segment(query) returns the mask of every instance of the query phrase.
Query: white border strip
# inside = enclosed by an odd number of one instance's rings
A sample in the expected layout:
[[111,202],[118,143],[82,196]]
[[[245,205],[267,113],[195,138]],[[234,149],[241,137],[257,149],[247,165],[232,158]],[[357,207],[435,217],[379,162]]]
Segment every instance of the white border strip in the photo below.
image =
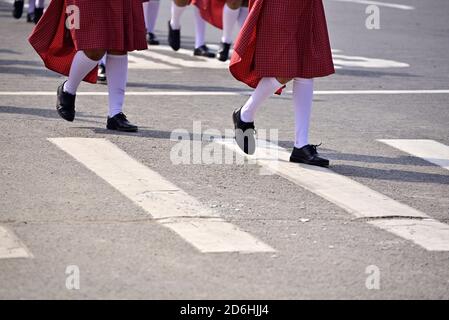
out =
[[391,8],[403,10],[415,10],[415,7],[407,5],[392,3],[382,2],[378,1],[364,0],[333,0],[331,1],[346,2],[368,5],[374,5]]
[[[290,153],[284,149],[266,141],[258,141],[256,155],[247,157],[266,169],[287,179],[299,186],[325,199],[358,218],[368,219],[370,223],[413,242],[430,251],[449,251],[449,225],[440,222],[432,219],[426,214],[367,187],[349,178],[336,173],[329,169],[288,162]],[[232,139],[217,141],[233,151],[243,155],[239,148]],[[272,157],[272,149],[277,149],[278,159]]]
[[449,225],[440,222],[432,219],[417,220],[403,219],[387,219],[383,220],[368,221],[368,223],[375,226],[392,233],[398,236],[412,241],[430,251],[449,251]]
[[449,171],[449,147],[443,144],[433,140],[417,139],[414,140],[410,139],[379,139],[378,141],[386,144],[411,155],[418,157],[443,168]]
[[5,227],[0,225],[0,259],[23,258],[31,258],[33,257],[30,251],[26,247],[15,235],[12,231]]
[[107,140],[92,138],[52,138],[48,140],[70,155],[104,180],[149,214],[164,226],[174,231],[186,241],[203,253],[238,252],[245,253],[268,252],[274,252],[274,249],[247,233],[223,219],[215,212],[204,206],[198,201],[154,171],[132,158],[126,153]]
[[[314,92],[314,95],[391,95],[414,94],[449,94],[449,89],[438,89],[434,90],[318,90]],[[227,91],[129,91],[125,93],[128,96],[234,96],[251,95],[252,91],[231,92]],[[53,91],[0,91],[0,96],[55,96],[57,92]],[[91,92],[78,92],[77,96],[107,96],[109,92],[102,92],[95,91]],[[287,95],[291,93],[291,91],[286,91]]]

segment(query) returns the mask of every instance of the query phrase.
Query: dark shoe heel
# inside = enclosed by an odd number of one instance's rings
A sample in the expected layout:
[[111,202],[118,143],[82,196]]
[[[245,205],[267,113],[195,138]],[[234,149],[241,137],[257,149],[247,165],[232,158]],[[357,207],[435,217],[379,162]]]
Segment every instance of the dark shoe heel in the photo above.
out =
[[56,109],[60,117],[67,121],[72,122],[74,121],[75,117],[75,103],[76,95],[74,95],[67,93],[63,90],[65,82],[59,86],[57,90],[57,96]]
[[235,134],[234,138],[237,144],[242,151],[247,154],[250,155],[254,154],[256,149],[256,141],[255,136],[256,132],[254,122],[248,123],[242,121],[241,118],[241,108],[234,111],[232,117],[235,129]]

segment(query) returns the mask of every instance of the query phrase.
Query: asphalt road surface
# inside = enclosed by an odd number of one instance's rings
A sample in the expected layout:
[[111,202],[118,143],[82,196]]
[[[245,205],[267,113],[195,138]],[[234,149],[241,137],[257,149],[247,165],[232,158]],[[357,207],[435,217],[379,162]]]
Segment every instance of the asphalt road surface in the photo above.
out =
[[[258,150],[276,150],[277,158],[261,154],[242,163],[241,155],[233,159],[231,112],[246,100],[249,89],[232,78],[225,63],[192,57],[193,14],[190,8],[183,17],[183,51],[173,52],[165,45],[170,2],[163,0],[156,31],[163,45],[130,55],[130,69],[125,111],[130,120],[140,125],[139,133],[123,134],[105,130],[107,107],[106,85],[81,84],[77,100],[77,119],[72,124],[61,120],[54,109],[56,88],[64,78],[46,69],[27,41],[33,25],[11,18],[11,3],[0,1],[0,298],[84,299],[88,298],[189,299],[449,299],[449,29],[447,22],[449,4],[448,0],[395,0],[378,2],[380,29],[366,28],[368,1],[324,0],[337,73],[329,78],[317,79],[310,142],[322,144],[320,151],[333,161],[329,171],[291,164],[283,160],[291,149],[294,132],[290,86],[283,96],[270,98],[255,121],[260,133],[267,132],[271,144]],[[206,40],[215,48],[221,33],[209,26]],[[226,138],[220,142],[201,141],[210,132]],[[180,135],[191,140],[182,142],[175,140]],[[207,155],[215,148],[214,159]]]

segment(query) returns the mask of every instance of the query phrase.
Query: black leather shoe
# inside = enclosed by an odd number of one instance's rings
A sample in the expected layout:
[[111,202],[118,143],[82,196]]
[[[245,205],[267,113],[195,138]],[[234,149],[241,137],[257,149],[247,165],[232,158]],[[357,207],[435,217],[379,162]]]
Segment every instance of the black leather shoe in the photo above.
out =
[[214,58],[215,56],[215,54],[211,52],[210,52],[209,48],[205,45],[202,45],[201,47],[195,48],[193,52],[194,56],[201,56],[210,58]]
[[27,16],[27,22],[30,23],[34,22],[34,13],[28,13]]
[[44,8],[35,8],[34,15],[34,23],[37,24],[42,16],[44,12]]
[[57,90],[57,98],[56,109],[59,115],[64,119],[71,122],[74,120],[75,116],[75,103],[76,95],[73,95],[69,93],[64,92],[63,88],[65,83],[65,82],[59,86]]
[[229,54],[231,46],[231,45],[232,44],[220,42],[220,47],[217,53],[217,59],[224,62],[228,60],[229,58]]
[[160,43],[155,34],[150,32],[147,35],[147,43],[150,45],[159,45]]
[[107,81],[106,73],[106,69],[105,65],[101,64],[99,64],[98,67],[98,74],[97,78],[99,82],[104,83],[108,82]]
[[137,126],[132,124],[127,120],[126,115],[121,112],[112,117],[108,117],[107,122],[107,129],[128,132],[135,132],[139,131]]
[[254,122],[249,123],[241,121],[241,108],[234,111],[232,116],[234,124],[235,130],[235,139],[237,144],[244,153],[251,155],[255,153],[256,145],[255,135],[256,133]]
[[307,145],[299,149],[295,147],[292,153],[290,158],[290,162],[301,163],[317,166],[324,167],[329,167],[329,160],[326,159],[319,156],[317,149],[318,145]]
[[19,19],[20,19],[23,13],[24,3],[24,1],[22,0],[15,0],[13,6],[13,11],[12,13],[14,18]]
[[181,38],[180,30],[181,29],[177,30],[172,29],[170,22],[169,20],[168,25],[169,30],[168,35],[168,42],[170,46],[174,51],[178,51],[180,48],[180,41],[181,43],[180,36]]

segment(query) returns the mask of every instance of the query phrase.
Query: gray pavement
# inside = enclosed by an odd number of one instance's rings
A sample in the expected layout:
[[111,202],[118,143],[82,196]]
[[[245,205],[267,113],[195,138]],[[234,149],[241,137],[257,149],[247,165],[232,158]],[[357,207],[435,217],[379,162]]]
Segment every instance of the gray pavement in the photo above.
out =
[[[172,70],[131,68],[129,76],[128,92],[167,92],[167,95],[127,96],[125,113],[142,129],[137,134],[119,134],[105,131],[107,96],[79,95],[77,102],[77,119],[73,124],[62,121],[54,111],[54,95],[20,95],[22,91],[55,91],[63,77],[46,70],[26,40],[33,26],[24,21],[11,18],[9,2],[0,2],[0,225],[11,231],[32,254],[32,258],[0,259],[0,299],[55,299],[117,298],[161,299],[449,299],[449,251],[430,251],[404,238],[372,226],[336,205],[278,175],[260,175],[259,167],[252,164],[237,165],[203,164],[173,165],[169,154],[176,142],[169,140],[174,129],[192,130],[193,121],[201,121],[203,130],[213,128],[223,132],[232,127],[231,112],[245,101],[246,95],[173,95],[185,91],[243,92],[249,90],[234,79],[225,68],[212,70],[211,64],[194,68],[179,66]],[[362,94],[316,94],[311,134],[312,143],[323,142],[322,153],[333,161],[331,170],[449,225],[449,171],[382,143],[377,139],[428,139],[449,146],[449,92],[444,93]],[[447,22],[449,3],[444,0],[393,0],[397,3],[413,6],[413,11],[380,6],[381,30],[365,29],[365,4],[325,0],[332,45],[341,67],[334,76],[316,81],[316,90],[324,92],[334,90],[449,90],[449,29]],[[56,137],[104,138],[182,189],[229,222],[274,248],[276,253],[201,253],[177,234],[162,226],[146,212],[98,176],[47,140]],[[291,102],[289,93],[271,99],[259,114],[256,122],[259,129],[278,129],[280,145],[290,150],[294,133]],[[183,47],[191,51],[193,36],[193,15],[190,9],[183,18]],[[74,264],[80,269],[80,290],[66,289],[66,267]],[[170,2],[163,0],[156,31],[164,45]],[[366,267],[376,265],[380,272],[380,289],[368,290]],[[349,66],[344,63],[358,61],[355,57],[382,60],[388,67]],[[82,84],[79,92],[106,91],[106,86]],[[207,41],[215,45],[219,40],[220,32],[209,27]],[[191,57],[154,48],[155,52],[188,61]],[[393,62],[407,64],[409,67],[395,67]]]

